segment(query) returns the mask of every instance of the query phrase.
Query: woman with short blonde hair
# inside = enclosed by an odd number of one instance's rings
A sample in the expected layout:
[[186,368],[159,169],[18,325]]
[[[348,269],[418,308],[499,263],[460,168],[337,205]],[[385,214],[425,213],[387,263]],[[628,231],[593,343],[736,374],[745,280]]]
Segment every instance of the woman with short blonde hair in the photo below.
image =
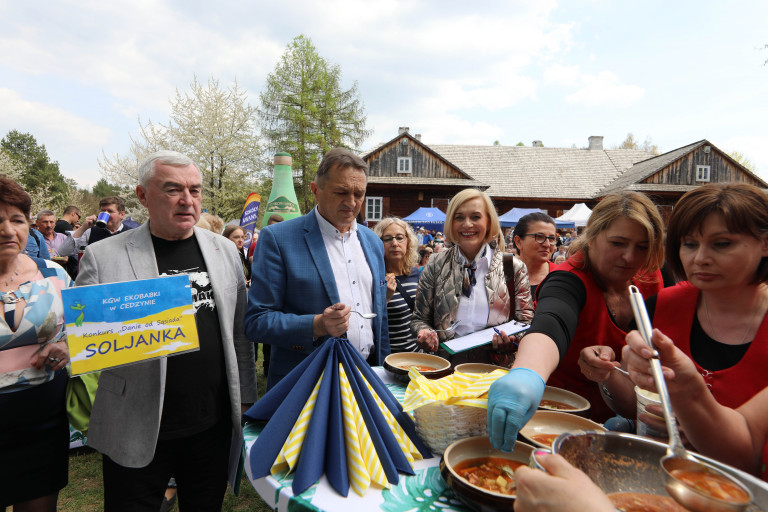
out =
[[487,244],[494,240],[499,251],[504,252],[505,247],[497,212],[490,197],[485,193],[476,189],[464,189],[455,195],[450,202],[446,214],[446,219],[444,225],[445,232],[444,237],[446,241],[456,245],[457,241],[453,233],[453,224],[457,209],[466,202],[471,200],[478,199],[484,203],[485,209],[489,218],[488,221],[489,228],[486,233],[484,240]]
[[[527,271],[521,260],[513,258],[509,276],[505,274],[503,238],[495,207],[486,193],[473,189],[465,189],[456,194],[450,201],[446,214],[445,239],[451,243],[450,247],[431,256],[423,271],[416,299],[416,307],[411,327],[421,348],[431,352],[438,351],[440,342],[487,328],[497,326],[514,319],[521,322],[529,322],[533,315],[532,303]],[[502,342],[497,339],[492,350],[482,347],[452,355],[441,349],[439,353],[455,364],[465,362],[478,362],[491,363],[508,367],[512,360],[515,341],[507,338]],[[460,322],[455,330],[448,332],[444,331],[456,321]]]

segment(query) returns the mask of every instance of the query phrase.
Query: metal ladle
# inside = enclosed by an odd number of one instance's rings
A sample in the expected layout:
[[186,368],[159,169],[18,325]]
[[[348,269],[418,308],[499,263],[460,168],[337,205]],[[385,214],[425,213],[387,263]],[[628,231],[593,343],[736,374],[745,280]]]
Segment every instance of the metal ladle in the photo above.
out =
[[[751,503],[754,498],[750,490],[729,475],[693,457],[684,447],[680,437],[658,354],[652,343],[652,329],[643,298],[637,287],[631,285],[629,289],[631,304],[639,332],[653,353],[650,363],[663,411],[670,442],[666,454],[660,461],[664,473],[666,490],[673,499],[685,507],[695,512],[732,512],[745,510]],[[713,474],[724,478],[745,492],[748,497],[747,502],[733,502],[722,500],[696,490],[673,475],[672,471],[677,469],[698,473]]]

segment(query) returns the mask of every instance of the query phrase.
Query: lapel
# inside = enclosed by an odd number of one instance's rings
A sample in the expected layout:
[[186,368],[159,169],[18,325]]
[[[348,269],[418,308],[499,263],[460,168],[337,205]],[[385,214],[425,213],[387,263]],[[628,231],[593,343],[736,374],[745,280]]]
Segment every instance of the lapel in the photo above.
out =
[[303,217],[305,217],[304,227],[305,233],[305,240],[309,251],[327,294],[331,304],[337,304],[340,300],[333,272],[325,246],[322,234],[316,218],[314,209]]
[[159,277],[157,265],[148,222],[145,222],[142,226],[128,233],[122,234],[119,236],[130,237],[125,246],[128,256],[128,260],[136,279],[150,279]]
[[[358,239],[365,256],[372,275],[372,311],[378,313],[387,309],[381,304],[382,300],[382,294],[378,293],[383,289],[385,293],[386,287],[382,288],[381,277],[383,277],[381,265],[383,263],[383,259],[379,262],[374,249],[372,243],[379,242],[379,238],[372,238],[366,235],[369,233],[364,232],[364,227],[358,224]],[[374,318],[374,338],[378,339],[378,334],[380,331],[381,314]]]
[[[202,229],[195,227],[194,229],[195,233],[201,253],[205,262],[206,268],[216,302],[216,308],[219,309],[219,320],[232,318],[234,313],[231,313],[230,306],[236,298],[227,285],[236,281],[229,278],[227,260],[220,243],[222,239]],[[223,331],[229,327],[222,325]]]

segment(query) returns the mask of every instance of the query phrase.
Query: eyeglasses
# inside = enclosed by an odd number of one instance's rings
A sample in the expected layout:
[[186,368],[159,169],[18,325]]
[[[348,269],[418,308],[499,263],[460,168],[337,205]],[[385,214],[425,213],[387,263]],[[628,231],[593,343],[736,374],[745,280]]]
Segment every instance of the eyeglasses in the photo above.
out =
[[382,242],[385,244],[390,244],[394,241],[397,241],[398,243],[402,242],[408,238],[404,235],[399,235],[395,236],[387,236],[381,237]]
[[533,237],[536,242],[543,245],[546,240],[552,245],[556,243],[557,237],[553,235],[547,236],[541,233],[534,233],[530,234],[522,235],[522,237],[530,236]]

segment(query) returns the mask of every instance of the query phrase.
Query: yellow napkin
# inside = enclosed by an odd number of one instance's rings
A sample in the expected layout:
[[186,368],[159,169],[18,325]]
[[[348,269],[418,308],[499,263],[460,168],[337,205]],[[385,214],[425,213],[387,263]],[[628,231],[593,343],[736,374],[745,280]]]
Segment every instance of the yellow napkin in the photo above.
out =
[[382,466],[350,386],[348,378],[342,366],[339,365],[340,386],[342,398],[343,415],[348,472],[351,486],[358,495],[363,495],[372,482],[383,488],[389,486]]
[[293,471],[297,462],[312,415],[324,373],[323,372],[317,382],[309,398],[305,404],[294,426],[286,440],[271,469],[272,476],[275,476],[283,472],[287,469]]
[[499,369],[487,374],[475,374],[456,372],[440,379],[432,380],[428,379],[419,373],[413,366],[409,371],[410,382],[407,388],[403,405],[404,411],[412,411],[422,406],[434,403],[441,403],[447,405],[462,405],[483,408],[487,408],[487,393],[490,385],[502,376],[508,374],[507,370]]

